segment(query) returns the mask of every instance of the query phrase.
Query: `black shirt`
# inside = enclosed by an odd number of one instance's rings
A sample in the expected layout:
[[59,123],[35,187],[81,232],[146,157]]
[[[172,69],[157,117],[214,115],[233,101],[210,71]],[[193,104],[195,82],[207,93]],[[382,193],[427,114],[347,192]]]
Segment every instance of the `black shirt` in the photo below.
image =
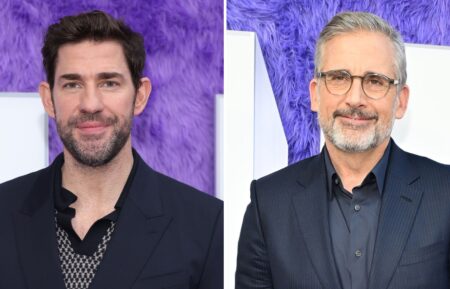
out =
[[[70,241],[73,248],[76,253],[86,255],[92,255],[97,249],[98,244],[101,242],[102,238],[106,233],[112,222],[116,222],[119,216],[120,211],[123,206],[131,185],[134,176],[136,171],[136,161],[133,161],[133,165],[125,185],[115,206],[115,210],[109,214],[98,220],[93,224],[82,241],[73,229],[71,221],[77,211],[69,206],[77,200],[77,196],[62,186],[62,178],[61,169],[64,162],[63,153],[56,158],[57,167],[54,173],[54,201],[56,212],[57,210],[56,218],[58,225],[67,232]],[[136,159],[135,154],[136,153],[133,149],[133,158]]]
[[366,177],[360,185],[353,188],[352,192],[348,192],[343,186],[340,178],[332,164],[327,150],[325,149],[325,162],[327,173],[327,187],[329,199],[329,213],[330,233],[337,271],[341,282],[342,288],[363,289],[368,288],[368,282],[376,239],[378,220],[384,186],[384,182],[388,165],[391,145],[390,142],[381,159]]

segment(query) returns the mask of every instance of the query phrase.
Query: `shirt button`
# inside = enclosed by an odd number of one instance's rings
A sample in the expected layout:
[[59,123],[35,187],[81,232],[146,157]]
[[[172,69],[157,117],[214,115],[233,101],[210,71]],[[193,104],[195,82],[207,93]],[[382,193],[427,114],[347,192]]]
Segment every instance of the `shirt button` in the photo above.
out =
[[362,252],[360,250],[356,250],[355,252],[355,256],[357,257],[361,257],[362,256]]
[[337,178],[335,178],[335,181],[334,181],[337,186],[339,183],[339,179]]
[[357,204],[354,206],[354,210],[357,212],[360,211],[361,207],[359,204]]

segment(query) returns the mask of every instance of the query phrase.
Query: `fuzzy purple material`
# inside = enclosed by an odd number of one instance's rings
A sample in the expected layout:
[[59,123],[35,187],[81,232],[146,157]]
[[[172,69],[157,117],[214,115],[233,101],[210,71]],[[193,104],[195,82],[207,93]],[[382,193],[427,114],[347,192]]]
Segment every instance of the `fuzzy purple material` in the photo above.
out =
[[[145,72],[152,80],[153,90],[150,100],[144,113],[135,119],[132,136],[133,145],[153,168],[210,194],[214,194],[214,99],[216,94],[223,93],[223,1],[212,0],[164,1],[112,0],[104,1],[68,0],[64,1],[54,0],[43,1],[39,0],[3,0],[0,12],[0,69],[0,91],[35,92],[40,81],[45,79],[40,52],[43,33],[48,26],[64,16],[94,9],[100,9],[124,20],[135,30],[143,34],[148,55]],[[61,151],[62,146],[56,133],[54,122],[49,123],[50,156],[51,160]]]
[[335,0],[321,1],[305,0],[293,1],[285,0],[273,1],[251,0],[227,0],[227,25],[229,30],[255,31],[258,36],[281,117],[289,147],[289,163],[296,162],[319,152],[319,130],[316,114],[310,111],[309,90],[309,81],[313,78],[315,42],[321,30],[328,21],[336,14],[343,11],[362,11],[374,13],[386,20],[402,33],[405,42],[440,45],[450,45],[450,7],[447,0],[430,1],[426,0],[413,0],[343,1]]

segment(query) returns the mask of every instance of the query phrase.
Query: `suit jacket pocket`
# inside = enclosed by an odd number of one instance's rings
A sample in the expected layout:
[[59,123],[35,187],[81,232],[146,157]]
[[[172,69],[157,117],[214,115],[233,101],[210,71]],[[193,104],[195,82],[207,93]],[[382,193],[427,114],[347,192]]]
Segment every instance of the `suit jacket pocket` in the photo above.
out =
[[424,262],[428,260],[428,259],[432,259],[437,257],[441,254],[445,258],[445,253],[448,249],[448,244],[442,240],[441,242],[435,243],[421,248],[405,250],[400,261],[400,266],[410,265],[412,264]]
[[132,288],[135,289],[189,289],[189,277],[187,273],[183,271],[177,272],[172,272],[165,274],[161,274],[153,276],[146,277],[138,280],[137,281]]

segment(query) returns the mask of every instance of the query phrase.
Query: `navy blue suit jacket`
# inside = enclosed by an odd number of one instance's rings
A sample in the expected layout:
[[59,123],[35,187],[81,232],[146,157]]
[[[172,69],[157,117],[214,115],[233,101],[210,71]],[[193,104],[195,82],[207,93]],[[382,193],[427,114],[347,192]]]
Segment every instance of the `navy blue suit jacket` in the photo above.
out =
[[[251,202],[247,209],[244,219],[239,244],[236,277],[236,289],[262,288],[285,289],[337,289],[341,287],[335,265],[330,236],[326,182],[323,154],[307,159],[253,182],[251,192]],[[368,282],[370,289],[450,289],[449,273],[450,223],[450,168],[430,160],[404,152],[393,143],[384,187],[373,261]]]
[[[89,289],[195,288],[202,289],[223,288],[223,206],[222,202],[154,171],[146,165],[142,159],[138,158],[136,173],[125,203],[121,210],[113,235],[103,259]],[[53,200],[52,166],[45,169],[16,179],[0,185],[0,289],[65,289],[57,247],[55,228],[55,212]]]

